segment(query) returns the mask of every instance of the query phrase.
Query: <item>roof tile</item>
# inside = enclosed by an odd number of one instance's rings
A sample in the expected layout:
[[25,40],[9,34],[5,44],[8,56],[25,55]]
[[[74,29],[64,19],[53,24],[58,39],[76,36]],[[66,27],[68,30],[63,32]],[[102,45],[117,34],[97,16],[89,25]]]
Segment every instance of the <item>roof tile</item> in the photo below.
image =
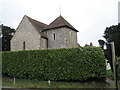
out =
[[60,15],[60,16],[53,21],[53,22],[48,25],[49,26],[44,29],[44,30],[53,29],[51,28],[56,28],[64,26],[66,26],[78,32],[73,26],[69,23]]
[[28,19],[36,29],[39,33],[40,31],[40,33],[44,38],[45,36],[41,31],[46,28],[47,28],[48,25],[38,21],[31,18],[27,16],[26,16]]

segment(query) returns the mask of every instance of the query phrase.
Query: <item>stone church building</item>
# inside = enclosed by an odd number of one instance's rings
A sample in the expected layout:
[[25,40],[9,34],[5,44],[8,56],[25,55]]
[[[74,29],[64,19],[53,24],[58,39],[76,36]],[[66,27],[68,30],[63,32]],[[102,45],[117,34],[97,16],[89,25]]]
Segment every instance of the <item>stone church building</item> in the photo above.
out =
[[16,31],[11,40],[11,51],[26,50],[44,49],[48,49],[63,48],[67,48],[78,47],[77,37],[77,33],[78,31],[69,23],[64,19],[61,15],[57,18],[51,23],[48,25],[33,19],[25,15],[19,25],[17,29],[16,30]]

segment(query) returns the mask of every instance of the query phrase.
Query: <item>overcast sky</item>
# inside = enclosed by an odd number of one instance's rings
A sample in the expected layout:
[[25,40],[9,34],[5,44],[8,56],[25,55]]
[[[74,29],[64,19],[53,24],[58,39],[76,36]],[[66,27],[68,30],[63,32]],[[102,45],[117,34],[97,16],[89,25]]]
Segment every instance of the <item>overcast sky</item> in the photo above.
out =
[[103,39],[103,35],[105,28],[110,26],[112,25],[116,25],[118,22],[118,1],[120,0],[0,0],[0,23],[15,29],[17,28],[20,22],[24,15],[26,15],[41,22],[48,24],[50,23],[60,15],[60,7],[61,9],[61,15],[71,24],[79,31],[78,36],[78,41],[81,46],[85,46],[83,45],[88,44],[92,41],[93,45],[97,46],[99,45],[98,42],[99,39]]

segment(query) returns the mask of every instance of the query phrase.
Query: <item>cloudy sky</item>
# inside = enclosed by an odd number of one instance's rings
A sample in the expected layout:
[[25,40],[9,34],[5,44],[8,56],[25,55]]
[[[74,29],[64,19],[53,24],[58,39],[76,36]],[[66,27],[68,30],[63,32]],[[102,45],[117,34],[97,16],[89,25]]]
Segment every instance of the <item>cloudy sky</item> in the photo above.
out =
[[88,44],[92,41],[93,45],[97,46],[99,45],[98,42],[99,39],[103,39],[103,35],[105,28],[110,26],[112,25],[116,25],[118,22],[118,1],[120,0],[0,0],[0,24],[3,24],[12,28],[16,29],[20,22],[23,16],[26,15],[41,22],[48,24],[50,23],[60,15],[60,9],[61,11],[61,15],[71,24],[79,31],[78,36],[78,41],[81,46],[85,46],[83,45]]

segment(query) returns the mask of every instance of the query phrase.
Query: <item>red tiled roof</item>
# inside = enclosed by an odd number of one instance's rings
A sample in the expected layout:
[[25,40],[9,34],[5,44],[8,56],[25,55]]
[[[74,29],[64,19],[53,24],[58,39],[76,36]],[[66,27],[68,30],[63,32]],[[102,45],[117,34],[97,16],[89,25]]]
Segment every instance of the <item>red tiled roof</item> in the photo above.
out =
[[53,21],[53,22],[48,25],[48,27],[47,27],[42,31],[47,30],[51,29],[65,26],[71,28],[73,30],[79,32],[69,23],[60,15],[60,16]]

